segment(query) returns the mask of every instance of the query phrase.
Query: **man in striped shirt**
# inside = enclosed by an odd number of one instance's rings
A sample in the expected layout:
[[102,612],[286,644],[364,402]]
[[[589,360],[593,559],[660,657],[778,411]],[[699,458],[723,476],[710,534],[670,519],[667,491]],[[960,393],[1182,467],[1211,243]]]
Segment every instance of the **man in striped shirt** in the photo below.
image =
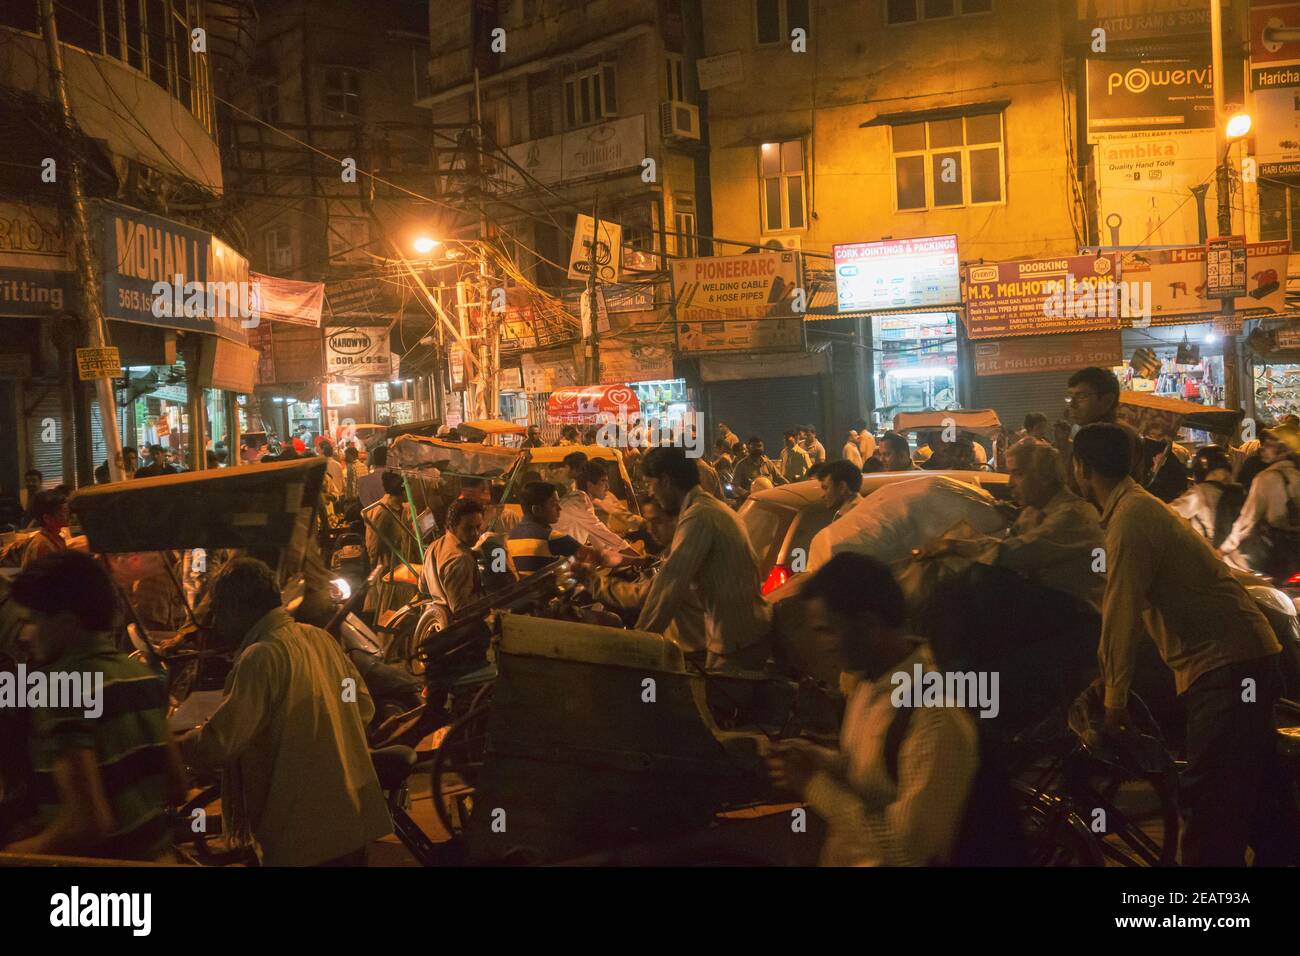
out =
[[52,700],[33,711],[31,734],[32,787],[38,831],[6,847],[9,852],[95,856],[118,859],[157,860],[165,855],[170,842],[166,806],[184,797],[184,775],[166,723],[167,692],[161,679],[117,650],[110,635],[117,607],[112,585],[106,571],[88,555],[66,550],[35,561],[14,582],[11,596],[25,616],[24,641],[46,675],[74,675],[84,681],[88,674],[103,685],[90,708],[87,701]]
[[556,486],[548,482],[534,481],[526,485],[521,496],[522,520],[506,535],[507,554],[516,572],[521,578],[531,576],[559,557],[571,557],[579,553],[581,544],[570,535],[557,531],[553,527],[560,519],[561,507]]

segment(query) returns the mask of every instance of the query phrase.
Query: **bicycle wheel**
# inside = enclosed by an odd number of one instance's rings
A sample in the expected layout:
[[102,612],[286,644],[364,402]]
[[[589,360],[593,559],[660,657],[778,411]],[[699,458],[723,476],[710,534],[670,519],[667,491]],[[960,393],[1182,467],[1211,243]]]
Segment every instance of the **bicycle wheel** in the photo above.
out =
[[463,834],[466,820],[473,809],[473,798],[485,756],[487,740],[487,721],[490,711],[492,684],[486,684],[477,693],[469,709],[449,727],[437,750],[431,771],[431,794],[439,820],[449,836],[455,839]]
[[1038,867],[1051,866],[1104,866],[1104,855],[1086,824],[1070,807],[1067,801],[1055,795],[1021,784],[1016,784],[1014,789],[1029,855],[1029,865]]

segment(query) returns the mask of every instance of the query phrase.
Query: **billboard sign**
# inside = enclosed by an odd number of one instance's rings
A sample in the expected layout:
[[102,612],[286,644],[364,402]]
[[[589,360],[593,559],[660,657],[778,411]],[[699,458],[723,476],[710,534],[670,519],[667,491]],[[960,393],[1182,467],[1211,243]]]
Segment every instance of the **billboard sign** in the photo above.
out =
[[961,304],[960,277],[957,235],[940,236],[837,245],[833,246],[838,312],[875,311],[892,311],[933,307],[955,307]]
[[1099,134],[1128,131],[1214,129],[1214,113],[1212,68],[1207,54],[1205,60],[1186,58],[1154,59],[1133,56],[1113,59],[1088,59],[1087,64],[1087,129],[1090,142]]
[[678,347],[682,352],[777,350],[801,350],[803,346],[803,316],[792,309],[799,280],[799,258],[795,252],[775,251],[753,254],[680,260],[672,262],[673,288],[676,302]]
[[[1072,256],[968,266],[966,305],[967,331],[970,338],[975,339],[1096,330],[1114,330],[1119,328],[1120,300],[1118,293],[1118,255],[1112,253],[1095,256]],[[1085,308],[1074,308],[1076,303],[1088,303]]]

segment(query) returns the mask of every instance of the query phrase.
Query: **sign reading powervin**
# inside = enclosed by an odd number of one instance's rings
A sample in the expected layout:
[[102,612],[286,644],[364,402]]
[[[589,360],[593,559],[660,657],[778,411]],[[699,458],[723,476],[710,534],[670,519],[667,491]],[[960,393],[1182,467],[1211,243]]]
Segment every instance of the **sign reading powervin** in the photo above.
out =
[[1183,130],[1213,128],[1213,76],[1211,64],[1186,58],[1172,59],[1148,59],[1129,57],[1113,59],[1088,59],[1087,64],[1087,82],[1088,134],[1091,142],[1097,134],[1150,129]]

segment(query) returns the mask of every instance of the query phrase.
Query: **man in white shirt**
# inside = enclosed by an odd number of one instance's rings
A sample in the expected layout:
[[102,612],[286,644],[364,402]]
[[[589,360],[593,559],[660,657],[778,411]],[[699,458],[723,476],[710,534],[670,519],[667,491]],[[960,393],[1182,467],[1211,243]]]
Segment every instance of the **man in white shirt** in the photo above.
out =
[[842,449],[842,457],[856,465],[860,471],[864,462],[859,445],[859,433],[855,430],[850,430],[846,441]]
[[806,606],[808,626],[817,640],[837,649],[847,703],[838,750],[829,750],[798,739],[777,743],[768,761],[775,784],[796,794],[829,825],[821,860],[827,866],[924,866],[949,862],[956,845],[966,804],[979,762],[978,739],[973,717],[957,705],[916,706],[912,695],[899,693],[904,682],[913,680],[918,667],[923,674],[937,671],[928,645],[910,636],[905,629],[905,599],[887,566],[862,555],[840,554],[810,579],[799,596]]
[[332,443],[324,440],[320,445],[320,453],[326,463],[326,475],[330,488],[330,495],[336,498],[341,496],[344,470],[342,464],[335,455],[335,449]]
[[609,479],[601,462],[588,461],[573,474],[574,488],[561,498],[560,516],[554,525],[556,531],[570,536],[581,544],[600,550],[611,563],[619,563],[619,555],[636,553],[627,541],[609,529],[596,514],[594,501],[603,501],[609,493]]
[[807,475],[808,470],[813,466],[812,456],[798,442],[798,433],[793,430],[786,430],[784,437],[784,446],[780,454],[780,467],[782,476],[789,482],[795,482],[803,480]]
[[1293,447],[1300,447],[1300,429],[1284,425],[1260,433],[1260,456],[1267,465],[1253,480],[1244,504],[1231,532],[1219,549],[1230,564],[1248,571],[1268,572],[1276,556],[1263,553],[1264,549],[1254,540],[1262,526],[1286,528],[1295,526],[1292,514],[1300,512],[1300,473],[1293,458]]
[[815,426],[805,425],[798,428],[800,442],[811,458],[813,466],[826,461],[827,456],[825,447],[817,438]]

